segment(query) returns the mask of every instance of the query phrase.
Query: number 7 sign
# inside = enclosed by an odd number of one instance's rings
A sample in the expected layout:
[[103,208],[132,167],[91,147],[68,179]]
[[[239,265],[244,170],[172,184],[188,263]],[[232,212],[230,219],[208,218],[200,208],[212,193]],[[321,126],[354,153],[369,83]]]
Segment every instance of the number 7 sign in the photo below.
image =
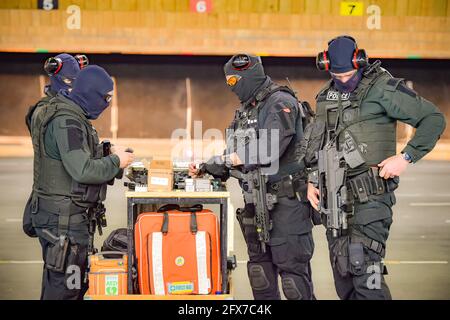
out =
[[363,14],[364,7],[364,3],[359,1],[342,1],[340,4],[340,15],[345,16],[362,16]]

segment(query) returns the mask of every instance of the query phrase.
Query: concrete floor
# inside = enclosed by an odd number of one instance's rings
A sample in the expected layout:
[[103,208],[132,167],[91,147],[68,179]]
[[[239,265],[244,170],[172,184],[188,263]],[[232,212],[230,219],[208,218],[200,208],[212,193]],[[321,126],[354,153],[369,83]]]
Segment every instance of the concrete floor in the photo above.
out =
[[[402,178],[401,185],[397,192],[397,204],[394,209],[394,220],[388,245],[386,259],[389,271],[387,278],[394,299],[450,299],[450,199],[450,162],[424,161],[410,167]],[[23,208],[31,189],[32,179],[32,159],[16,159],[0,159],[0,299],[39,299],[42,264],[40,247],[37,240],[26,237],[21,228],[21,223]],[[315,228],[314,233],[316,248],[312,263],[315,292],[318,299],[337,299],[333,283],[324,233],[322,226]],[[235,224],[235,251],[239,264],[233,275],[236,299],[251,299],[252,295],[246,273],[245,263],[247,256],[244,242],[239,227]],[[117,183],[109,190],[106,205],[108,212],[108,227],[103,238],[113,229],[124,226],[126,220],[125,189],[121,183]],[[232,202],[235,208],[241,205],[240,192],[235,181],[229,181],[229,188],[232,193]],[[96,242],[99,247],[103,239],[97,238]]]

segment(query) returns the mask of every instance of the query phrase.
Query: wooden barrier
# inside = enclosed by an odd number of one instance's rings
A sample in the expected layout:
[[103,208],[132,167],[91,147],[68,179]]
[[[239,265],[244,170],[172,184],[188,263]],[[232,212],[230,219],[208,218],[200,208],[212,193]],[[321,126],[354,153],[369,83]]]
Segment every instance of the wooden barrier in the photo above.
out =
[[[242,50],[263,55],[284,56],[313,56],[325,47],[329,39],[340,34],[351,34],[357,38],[361,47],[365,48],[371,56],[402,58],[450,58],[450,46],[448,42],[450,34],[450,0],[390,0],[356,1],[360,6],[360,15],[351,14],[344,1],[320,0],[210,0],[211,5],[209,13],[193,12],[189,0],[139,0],[129,1],[59,0],[59,10],[37,10],[37,1],[8,1],[0,1],[0,51],[19,52],[53,51],[67,51],[93,53],[108,53],[113,52],[155,54],[195,54],[228,55]],[[380,29],[369,30],[367,8],[374,3],[381,9]],[[69,29],[72,14],[66,12],[67,7],[74,4],[80,7],[80,29]]]

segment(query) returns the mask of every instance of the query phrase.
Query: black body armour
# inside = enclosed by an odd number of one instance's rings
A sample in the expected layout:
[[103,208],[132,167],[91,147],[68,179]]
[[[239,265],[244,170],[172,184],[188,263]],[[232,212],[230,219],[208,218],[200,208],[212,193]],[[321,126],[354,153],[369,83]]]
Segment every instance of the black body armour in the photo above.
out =
[[[258,92],[255,97],[255,106],[248,103],[243,105],[235,112],[235,116],[230,126],[227,130],[227,153],[236,152],[238,146],[244,146],[249,144],[252,139],[259,139],[259,126],[261,106],[271,95],[277,92],[285,92],[290,94],[297,100],[296,96],[292,89],[272,83]],[[302,136],[302,128],[309,122],[312,117],[312,111],[307,103],[299,103],[298,115],[296,121],[296,128],[291,128],[287,113],[281,111],[281,121],[285,130],[295,132],[294,135],[285,151],[279,160],[279,170],[277,174],[269,176],[269,182],[276,182],[288,175],[297,175],[302,174],[304,167],[303,162],[299,161],[299,147]]]
[[[387,71],[380,67],[378,61],[367,68],[357,88],[352,93],[341,93],[334,89],[331,79],[316,97],[317,109],[316,121],[321,125],[324,137],[319,139],[321,147],[331,139],[337,139],[339,150],[345,150],[350,148],[361,155],[361,163],[349,164],[349,175],[355,175],[365,171],[396,153],[396,122],[391,119],[379,110],[378,106],[366,101],[369,91],[381,80],[385,89],[386,78],[389,84],[393,80],[401,81],[401,79],[394,79]],[[391,87],[395,89],[396,83]]]
[[91,185],[79,183],[70,176],[65,169],[61,160],[54,159],[48,156],[45,150],[45,133],[50,122],[58,116],[69,116],[74,119],[73,123],[67,120],[67,127],[73,126],[79,131],[79,123],[86,129],[89,148],[94,159],[99,159],[103,157],[103,150],[98,137],[96,130],[83,114],[81,110],[76,110],[63,102],[58,101],[56,97],[45,107],[36,110],[32,120],[31,132],[34,152],[34,164],[33,187],[34,197],[38,197],[44,199],[57,201],[66,198],[70,198],[73,203],[81,207],[89,208],[94,207],[100,202],[105,201],[107,184]]

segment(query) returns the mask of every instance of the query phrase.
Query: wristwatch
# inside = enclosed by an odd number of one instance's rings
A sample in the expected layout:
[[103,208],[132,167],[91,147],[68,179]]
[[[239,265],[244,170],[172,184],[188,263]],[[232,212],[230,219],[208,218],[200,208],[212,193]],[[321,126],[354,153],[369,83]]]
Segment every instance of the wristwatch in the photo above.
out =
[[403,158],[410,163],[412,162],[412,158],[411,155],[406,152],[403,152],[401,153]]

